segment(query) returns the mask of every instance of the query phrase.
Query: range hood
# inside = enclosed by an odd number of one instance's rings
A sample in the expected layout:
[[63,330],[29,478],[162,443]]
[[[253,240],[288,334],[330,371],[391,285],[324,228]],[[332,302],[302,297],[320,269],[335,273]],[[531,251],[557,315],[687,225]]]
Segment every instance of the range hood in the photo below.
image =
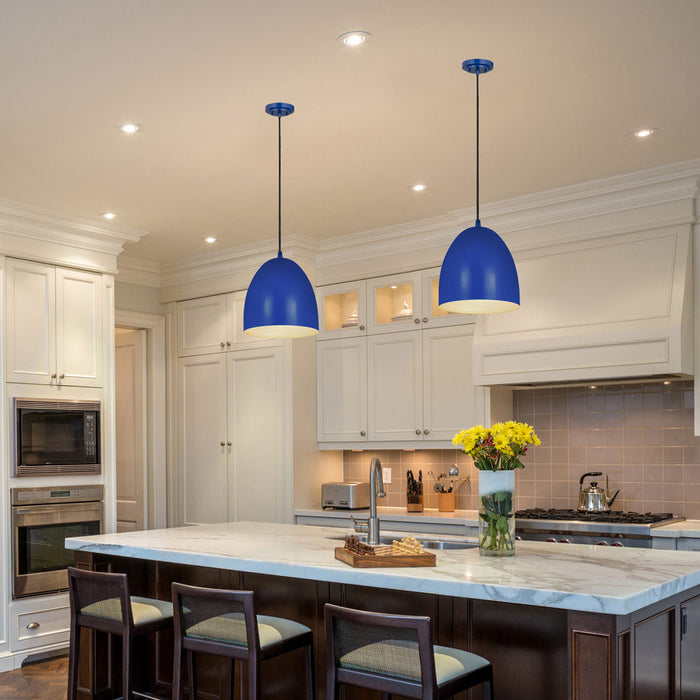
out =
[[474,340],[474,363],[475,383],[482,385],[542,386],[546,384],[620,382],[641,379],[687,379],[693,375],[692,263],[690,225],[677,225],[654,230],[602,237],[597,239],[528,250],[515,256],[520,279],[522,307],[514,312],[487,316],[478,320]]

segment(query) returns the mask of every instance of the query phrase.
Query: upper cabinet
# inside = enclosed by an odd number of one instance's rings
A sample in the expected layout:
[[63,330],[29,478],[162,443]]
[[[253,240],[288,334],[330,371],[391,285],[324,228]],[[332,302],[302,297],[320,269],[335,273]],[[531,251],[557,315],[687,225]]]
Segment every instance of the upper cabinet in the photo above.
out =
[[7,378],[9,382],[74,386],[102,386],[103,336],[102,319],[102,275],[68,269],[20,260],[7,259],[7,341],[6,346]]
[[317,291],[320,319],[320,330],[319,339],[347,337],[409,331],[417,328],[474,323],[474,318],[441,310],[438,306],[439,267],[427,270],[319,287]]
[[517,257],[522,307],[510,313],[488,315],[478,321],[475,339],[475,376],[477,383],[487,385],[592,380],[670,374],[693,374],[692,267],[689,226],[680,225],[528,250]]
[[263,347],[278,346],[282,344],[282,340],[261,340],[243,333],[243,311],[246,292],[236,292],[184,301],[177,304],[177,314],[178,318],[177,329],[178,357],[190,356],[222,352],[249,347]]

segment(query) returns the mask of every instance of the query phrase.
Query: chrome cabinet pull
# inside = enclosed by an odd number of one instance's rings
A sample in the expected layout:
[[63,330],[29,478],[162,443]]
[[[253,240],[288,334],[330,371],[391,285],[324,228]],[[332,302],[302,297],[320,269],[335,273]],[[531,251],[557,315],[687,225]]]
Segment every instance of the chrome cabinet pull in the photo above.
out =
[[220,342],[220,347],[223,348],[225,347],[225,342],[223,341]]
[[228,445],[229,447],[233,444],[232,443],[231,441],[227,441],[226,445],[227,443],[227,447]]
[[420,435],[421,434],[421,430],[420,429],[416,429],[416,431],[415,431],[417,435]]
[[360,430],[360,435],[364,437],[366,435],[366,431],[362,430],[361,432]]
[[57,374],[56,373],[52,373],[54,374],[51,374],[51,379],[55,379],[57,378]]
[[359,330],[363,331],[365,330],[365,326],[364,325],[360,325],[359,328]]
[[226,344],[227,347],[230,347],[231,345],[231,341],[227,341]]
[[415,318],[414,321],[415,324],[419,324],[420,322],[420,318]]
[[427,323],[429,320],[428,316],[423,318],[423,323]]
[[223,441],[221,441],[220,444],[220,446],[224,447],[225,446],[225,442]]
[[424,429],[423,433],[426,435],[428,435],[430,431],[428,429]]
[[60,378],[61,380],[65,378],[65,373],[63,373],[59,376],[59,380]]
[[39,629],[40,625],[40,623],[34,621],[27,624],[26,629],[31,630]]

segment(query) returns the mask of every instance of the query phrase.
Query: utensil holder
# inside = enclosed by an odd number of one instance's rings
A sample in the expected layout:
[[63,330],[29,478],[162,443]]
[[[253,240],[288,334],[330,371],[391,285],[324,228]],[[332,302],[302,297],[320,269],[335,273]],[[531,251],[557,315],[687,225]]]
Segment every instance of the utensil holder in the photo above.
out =
[[444,493],[440,492],[442,493],[438,493],[438,508],[439,512],[454,512],[455,508],[455,496],[454,492],[450,493]]

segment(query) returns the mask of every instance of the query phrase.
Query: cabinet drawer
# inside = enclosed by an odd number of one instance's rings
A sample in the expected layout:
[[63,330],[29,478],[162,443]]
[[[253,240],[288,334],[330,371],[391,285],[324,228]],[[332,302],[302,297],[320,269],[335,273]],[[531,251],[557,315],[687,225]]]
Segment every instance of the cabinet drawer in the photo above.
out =
[[11,616],[13,626],[12,643],[13,649],[23,649],[65,642],[69,640],[69,623],[70,611],[68,606],[61,607],[50,607],[29,611],[21,611],[13,610]]

